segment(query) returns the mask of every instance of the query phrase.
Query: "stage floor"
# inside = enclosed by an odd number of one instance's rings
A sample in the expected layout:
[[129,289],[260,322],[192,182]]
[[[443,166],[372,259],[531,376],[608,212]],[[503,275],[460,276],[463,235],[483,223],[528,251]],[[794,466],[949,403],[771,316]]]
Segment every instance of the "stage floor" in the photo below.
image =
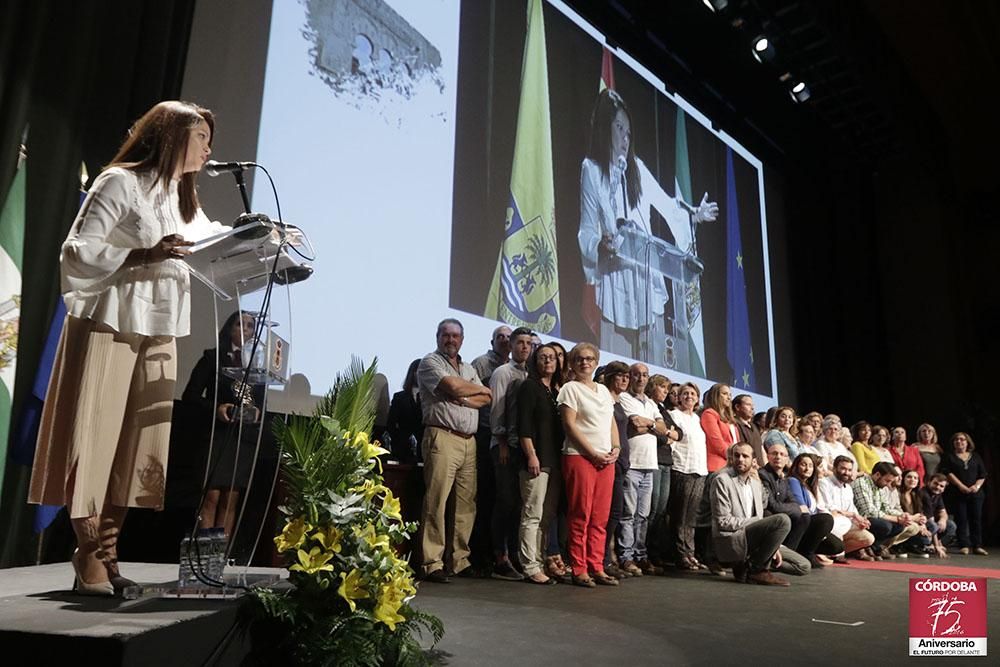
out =
[[[627,579],[617,588],[586,589],[565,585],[542,587],[516,582],[456,579],[449,584],[421,583],[415,606],[438,615],[445,623],[446,635],[439,647],[453,665],[714,665],[727,664],[892,665],[908,659],[908,578],[941,575],[934,567],[989,569],[988,616],[990,655],[1000,655],[1000,556],[955,556],[947,560],[910,559],[886,562],[895,566],[913,566],[910,572],[881,571],[853,566],[829,566],[804,577],[788,577],[793,585],[787,589],[736,584],[731,578],[702,574]],[[947,661],[941,658],[921,658],[920,665]],[[854,626],[814,621],[864,622]],[[983,572],[970,569],[970,576],[984,576]]]
[[[786,589],[735,584],[731,579],[702,574],[627,579],[617,588],[584,589],[565,585],[545,587],[486,579],[454,579],[450,585],[422,583],[414,604],[441,617],[447,632],[439,648],[450,665],[697,665],[782,663],[820,665],[887,665],[908,659],[908,578],[968,574],[988,577],[989,632],[995,655],[1000,646],[1000,557],[953,557],[947,561],[912,559],[888,562],[883,571],[868,566],[829,566],[803,578],[790,578],[793,587]],[[199,654],[185,644],[193,626],[213,624],[199,641],[207,655],[231,626],[237,604],[232,601],[183,599],[124,602],[73,595],[68,589],[73,577],[68,563],[0,570],[0,634],[6,637],[44,637],[52,645],[72,646],[73,639],[116,640],[124,644],[122,664],[152,664],[193,665],[171,654],[173,649],[190,657]],[[145,583],[168,581],[176,576],[176,565],[125,563],[121,568],[128,576]],[[173,637],[153,653],[142,636]],[[281,573],[270,568],[250,568],[253,574]],[[943,659],[924,658],[921,665]]]
[[[235,600],[179,598],[125,601],[78,595],[71,592],[73,573],[69,562],[35,567],[0,569],[0,636],[8,656],[31,656],[23,662],[3,660],[3,664],[101,664],[107,667],[115,665],[177,665],[198,664],[218,649],[222,664],[235,664],[248,650],[244,643],[230,637],[239,604]],[[177,579],[177,564],[122,563],[122,573],[143,584],[165,583]],[[283,570],[268,568],[250,568],[248,574],[284,574]]]

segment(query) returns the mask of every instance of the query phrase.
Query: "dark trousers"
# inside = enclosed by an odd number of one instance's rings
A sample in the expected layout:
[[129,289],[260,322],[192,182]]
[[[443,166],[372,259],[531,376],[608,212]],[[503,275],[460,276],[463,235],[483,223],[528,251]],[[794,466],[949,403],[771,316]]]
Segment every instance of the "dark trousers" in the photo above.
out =
[[521,508],[519,473],[524,464],[520,448],[508,447],[509,455],[507,463],[503,464],[499,463],[499,446],[493,446],[490,451],[490,457],[492,462],[495,482],[495,498],[491,521],[491,537],[494,556],[499,557],[511,556],[516,558],[518,551],[518,532]]
[[791,528],[790,518],[784,514],[775,514],[753,522],[745,528],[747,543],[747,565],[750,573],[758,573],[768,569],[771,559],[782,543]]
[[617,535],[617,530],[622,516],[624,504],[624,486],[627,482],[627,471],[623,471],[620,467],[616,465],[609,518],[607,523],[606,534],[613,538],[606,540],[604,559],[604,566],[607,567],[613,562],[614,544],[613,536]]
[[788,548],[798,552],[799,545],[809,526],[811,521],[811,515],[804,513],[800,513],[795,515],[788,515],[791,523],[791,529],[783,543]]
[[830,534],[833,524],[833,516],[827,513],[818,513],[814,515],[803,514],[807,519],[807,526],[797,547],[791,547],[800,554],[806,557],[812,556],[816,553],[819,546]]
[[899,524],[890,522],[884,519],[878,518],[869,518],[870,524],[869,532],[873,534],[875,540],[872,546],[873,549],[881,548],[886,541],[902,532],[902,528]]
[[472,534],[470,539],[471,563],[478,568],[492,566],[494,557],[491,534],[491,521],[495,496],[495,482],[489,446],[491,438],[491,433],[488,425],[479,429],[476,434],[477,462],[477,511]]
[[957,527],[957,546],[962,547],[979,547],[983,546],[982,537],[982,518],[985,492],[981,490],[974,494],[965,494],[957,493],[952,497],[950,511],[954,516]]

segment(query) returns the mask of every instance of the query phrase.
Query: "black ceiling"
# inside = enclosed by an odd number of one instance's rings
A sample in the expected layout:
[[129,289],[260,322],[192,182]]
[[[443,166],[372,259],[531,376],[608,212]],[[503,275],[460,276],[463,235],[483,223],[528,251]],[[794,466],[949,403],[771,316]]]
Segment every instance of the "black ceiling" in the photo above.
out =
[[[939,169],[953,162],[959,165],[957,180],[972,189],[995,187],[984,173],[984,145],[996,148],[996,132],[991,128],[1000,49],[997,37],[1000,3],[969,1],[837,0],[797,2],[774,0],[733,0],[723,12],[713,13],[699,0],[644,1],[640,0],[570,0],[570,5],[733,133],[771,156],[801,165],[803,156],[840,158],[850,164],[875,169],[885,159],[917,145],[929,168]],[[779,77],[787,72],[807,82],[813,96],[804,104],[793,103]],[[751,56],[751,42],[758,32],[766,34],[776,49],[776,62],[761,65]]]

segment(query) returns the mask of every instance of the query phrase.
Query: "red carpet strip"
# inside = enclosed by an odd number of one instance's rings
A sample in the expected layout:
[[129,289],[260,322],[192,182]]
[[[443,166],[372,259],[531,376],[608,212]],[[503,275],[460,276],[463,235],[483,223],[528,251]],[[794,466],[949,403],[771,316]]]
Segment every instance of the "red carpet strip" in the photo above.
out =
[[1000,569],[967,567],[951,565],[937,565],[928,563],[926,559],[908,559],[904,561],[892,561],[870,562],[851,560],[849,567],[853,569],[859,569],[901,572],[916,574],[925,574],[935,576],[980,577],[1000,579]]

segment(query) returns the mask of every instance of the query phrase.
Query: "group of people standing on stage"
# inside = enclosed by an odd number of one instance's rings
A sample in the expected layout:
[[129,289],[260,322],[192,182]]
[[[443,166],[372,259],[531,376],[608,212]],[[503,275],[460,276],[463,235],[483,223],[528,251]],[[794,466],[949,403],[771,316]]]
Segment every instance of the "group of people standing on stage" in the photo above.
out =
[[[790,408],[776,408],[764,428],[755,423],[752,398],[719,383],[704,394],[693,383],[673,384],[641,364],[601,363],[597,346],[581,342],[567,352],[558,342],[543,343],[528,329],[497,328],[490,352],[468,364],[459,357],[465,334],[459,321],[447,318],[438,325],[436,350],[413,364],[389,425],[413,451],[419,442],[426,482],[422,521],[422,572],[427,581],[448,581],[450,574],[474,575],[487,564],[492,577],[547,585],[560,580],[588,587],[617,584],[624,577],[658,573],[668,561],[683,570],[732,567],[736,578],[761,583],[781,582],[767,572],[771,563],[798,574],[848,553],[864,559],[892,557],[894,547],[942,555],[954,521],[960,552],[985,554],[981,528],[986,470],[968,433],[955,433],[945,453],[929,425],[920,426],[917,445],[906,444],[906,431],[857,423],[847,437],[838,417],[811,413],[799,420]],[[67,506],[78,545],[72,559],[75,589],[85,594],[118,595],[134,584],[118,571],[117,540],[128,507],[162,508],[176,370],[175,338],[190,333],[190,278],[180,261],[194,242],[225,229],[203,215],[193,180],[210,155],[215,125],[212,112],[187,102],[160,102],[136,122],[111,164],[97,177],[61,249],[62,292],[68,309],[42,418],[28,502]],[[628,119],[619,98],[602,95],[610,131],[604,151],[626,175],[624,207],[638,207],[642,169],[632,151]],[[207,401],[207,388],[223,361],[239,366],[237,336],[253,325],[238,313],[223,327],[217,352],[201,362],[185,394]],[[220,470],[202,506],[203,526],[231,526],[236,471]],[[253,396],[223,389],[216,421],[260,420]],[[617,318],[602,327],[602,339],[633,351],[646,319],[623,328]],[[713,220],[718,208],[704,200],[687,221]],[[585,243],[596,252],[594,270],[603,266],[598,249],[610,242],[602,232]],[[449,498],[454,497],[453,525],[447,525]],[[611,173],[597,166],[595,179]]]
[[[437,350],[414,362],[411,399],[421,408],[422,450],[426,488],[422,517],[422,577],[445,584],[453,576],[482,576],[547,585],[561,581],[587,587],[618,585],[620,579],[663,573],[665,565],[683,571],[731,572],[736,580],[769,585],[789,585],[772,570],[799,576],[833,563],[903,557],[947,556],[951,542],[961,554],[986,554],[981,537],[986,469],[968,433],[955,433],[946,452],[929,424],[920,425],[917,443],[907,444],[906,431],[859,423],[844,429],[838,416],[810,413],[800,418],[786,405],[755,414],[752,397],[716,383],[703,394],[694,383],[672,383],[643,364],[614,361],[601,367],[597,346],[581,342],[567,352],[558,342],[541,343],[530,329],[497,327],[488,352],[467,364],[459,354],[465,335],[459,320],[447,319],[438,324]],[[448,498],[454,496],[454,525],[448,525]]]

